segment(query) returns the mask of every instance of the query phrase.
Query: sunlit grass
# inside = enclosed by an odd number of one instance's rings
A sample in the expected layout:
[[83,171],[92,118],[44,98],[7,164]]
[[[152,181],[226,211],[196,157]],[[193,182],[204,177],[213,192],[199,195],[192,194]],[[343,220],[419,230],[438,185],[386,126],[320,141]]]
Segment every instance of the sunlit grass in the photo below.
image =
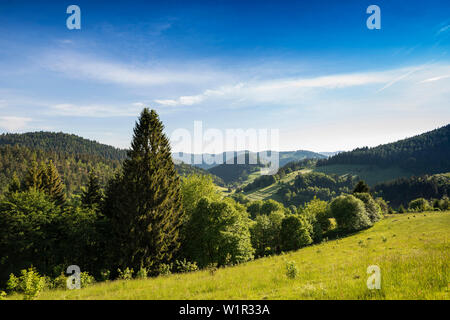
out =
[[[448,239],[450,232],[450,212],[429,212],[399,215],[394,215],[379,222],[372,228],[346,238],[326,242],[283,255],[268,257],[233,267],[221,268],[213,276],[207,270],[188,274],[177,274],[145,280],[115,281],[97,284],[81,290],[60,290],[42,292],[39,299],[449,299],[450,261],[450,246]],[[381,290],[368,290],[366,284],[368,276],[366,270],[369,265],[378,265],[381,269]],[[289,279],[285,273],[285,261],[295,261],[300,273],[296,279]],[[19,294],[11,297],[20,299]]]

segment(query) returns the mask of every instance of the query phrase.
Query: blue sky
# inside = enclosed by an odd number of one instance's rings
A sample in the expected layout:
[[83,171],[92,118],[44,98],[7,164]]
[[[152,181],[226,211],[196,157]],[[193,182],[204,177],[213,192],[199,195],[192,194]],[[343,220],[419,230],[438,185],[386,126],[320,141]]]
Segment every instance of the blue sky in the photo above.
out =
[[[194,121],[203,121],[203,128],[230,129],[279,129],[280,140],[278,150],[306,149],[316,151],[348,150],[360,146],[371,146],[393,141],[450,123],[450,3],[446,1],[235,1],[9,1],[1,0],[0,5],[0,132],[21,132],[43,130],[68,132],[120,147],[128,147],[136,118],[144,105],[156,109],[165,123],[167,135],[179,128],[193,129]],[[66,9],[71,3],[81,7],[81,30],[67,30],[66,25]],[[366,8],[373,3],[381,8],[381,30],[368,30]]]

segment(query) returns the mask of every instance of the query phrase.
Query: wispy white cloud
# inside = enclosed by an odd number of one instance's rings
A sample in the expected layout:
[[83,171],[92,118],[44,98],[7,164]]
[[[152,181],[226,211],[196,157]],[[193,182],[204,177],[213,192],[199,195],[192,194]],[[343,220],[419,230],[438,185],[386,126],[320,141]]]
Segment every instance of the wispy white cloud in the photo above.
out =
[[450,73],[449,75],[445,75],[431,78],[427,79],[424,80],[419,83],[422,83],[433,82],[445,79],[450,78]]
[[7,131],[14,132],[22,130],[22,129],[26,129],[28,125],[32,120],[31,118],[25,117],[7,116],[4,116],[0,117],[0,128],[1,128]]
[[137,116],[142,109],[144,105],[140,103],[133,103],[129,105],[110,105],[88,104],[88,105],[72,103],[62,103],[58,104],[50,105],[46,113],[50,115],[66,116],[87,117],[99,118],[108,117]]
[[131,86],[155,86],[171,84],[178,84],[207,83],[223,76],[221,72],[209,69],[205,66],[200,65],[193,65],[189,67],[180,65],[171,67],[151,66],[144,64],[126,64],[114,61],[110,61],[89,56],[77,54],[70,52],[52,52],[54,53],[44,55],[41,59],[41,64],[52,71],[60,73],[72,78],[97,81],[105,83],[110,83]]
[[207,89],[200,93],[195,95],[185,95],[173,98],[159,99],[155,99],[154,102],[162,106],[174,107],[181,106],[190,106],[204,104],[218,101],[227,102],[228,105],[233,105],[240,104],[244,106],[253,103],[276,103],[279,105],[298,105],[300,97],[304,101],[312,101],[319,96],[333,96],[337,90],[346,89],[350,90],[360,87],[364,88],[379,85],[384,85],[379,89],[373,91],[376,93],[383,91],[397,83],[408,80],[409,77],[418,72],[425,71],[424,75],[435,74],[437,67],[422,65],[405,68],[373,72],[365,72],[322,76],[310,78],[285,78],[260,81],[254,81],[252,80],[241,82],[235,85],[225,85],[212,89]]

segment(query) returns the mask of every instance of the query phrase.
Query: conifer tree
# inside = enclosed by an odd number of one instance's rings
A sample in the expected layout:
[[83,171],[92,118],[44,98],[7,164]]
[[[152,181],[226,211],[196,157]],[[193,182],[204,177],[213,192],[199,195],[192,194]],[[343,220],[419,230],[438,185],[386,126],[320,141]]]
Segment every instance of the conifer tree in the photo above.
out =
[[43,175],[44,173],[42,169],[42,164],[40,167],[38,164],[35,160],[33,160],[30,167],[29,167],[25,176],[23,186],[24,190],[34,189],[37,190],[42,190],[43,186]]
[[369,193],[370,189],[368,185],[362,180],[360,180],[355,187],[353,191],[353,193]]
[[42,183],[44,192],[48,194],[59,206],[65,203],[65,194],[64,190],[65,188],[63,183],[56,168],[51,159],[45,169],[44,173],[42,176]]
[[144,108],[135,127],[131,148],[128,152],[128,158],[124,162],[122,171],[108,185],[105,202],[105,214],[111,223],[112,243],[111,249],[114,253],[114,261],[122,267],[132,267],[138,270],[141,266],[155,270],[161,262],[169,262],[180,245],[179,230],[183,215],[181,204],[180,180],[173,163],[169,140],[163,132],[163,125],[155,111]]
[[93,172],[95,171],[91,171],[89,175],[89,180],[86,188],[83,192],[81,198],[83,205],[90,208],[95,208],[93,207],[99,208],[101,204],[102,198],[103,197],[99,182],[98,176]]
[[8,187],[7,191],[10,195],[12,193],[19,192],[21,189],[21,183],[19,178],[18,177],[16,172],[14,172],[13,175],[12,180]]

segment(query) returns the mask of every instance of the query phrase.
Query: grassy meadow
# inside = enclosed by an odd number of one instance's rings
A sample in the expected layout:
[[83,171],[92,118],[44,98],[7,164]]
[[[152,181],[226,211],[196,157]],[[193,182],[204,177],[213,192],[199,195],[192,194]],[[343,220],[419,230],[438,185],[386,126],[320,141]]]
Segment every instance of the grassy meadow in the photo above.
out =
[[[345,238],[329,241],[277,256],[267,257],[233,267],[220,268],[214,273],[207,270],[186,274],[177,274],[142,280],[116,281],[95,284],[81,290],[61,290],[45,291],[40,294],[39,299],[444,299],[450,299],[450,212],[427,212],[392,215],[382,220],[373,227]],[[366,283],[368,276],[366,270],[369,265],[378,265],[381,270],[381,290],[368,290]],[[299,271],[297,278],[291,279],[286,276],[286,262],[294,261]],[[20,295],[16,294],[7,298],[22,299]]]

